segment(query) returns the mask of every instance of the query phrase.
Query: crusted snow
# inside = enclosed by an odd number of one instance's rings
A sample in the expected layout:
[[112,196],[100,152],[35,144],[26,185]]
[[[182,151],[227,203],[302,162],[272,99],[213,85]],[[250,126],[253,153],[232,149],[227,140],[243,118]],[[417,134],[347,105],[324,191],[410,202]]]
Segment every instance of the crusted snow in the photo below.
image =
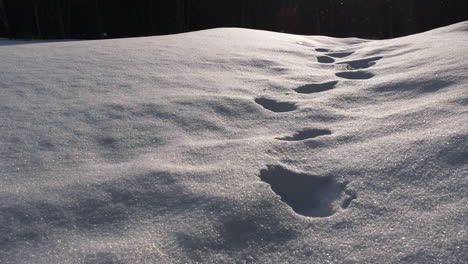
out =
[[0,263],[365,263],[466,263],[468,256],[467,220],[468,216],[468,21],[409,37],[378,41],[353,38],[342,39],[318,36],[302,36],[243,29],[223,28],[169,36],[93,41],[29,42],[0,41]]

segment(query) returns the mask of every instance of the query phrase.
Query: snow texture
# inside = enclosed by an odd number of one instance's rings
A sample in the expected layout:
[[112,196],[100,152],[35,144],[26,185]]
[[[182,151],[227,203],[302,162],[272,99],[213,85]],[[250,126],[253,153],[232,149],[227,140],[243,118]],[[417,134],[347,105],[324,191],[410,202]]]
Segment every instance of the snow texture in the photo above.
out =
[[245,29],[223,28],[169,36],[91,41],[31,42],[0,41],[0,264],[83,263],[87,264],[156,263],[468,263],[468,216],[468,21],[420,34],[389,40],[342,39],[319,36],[302,36]]

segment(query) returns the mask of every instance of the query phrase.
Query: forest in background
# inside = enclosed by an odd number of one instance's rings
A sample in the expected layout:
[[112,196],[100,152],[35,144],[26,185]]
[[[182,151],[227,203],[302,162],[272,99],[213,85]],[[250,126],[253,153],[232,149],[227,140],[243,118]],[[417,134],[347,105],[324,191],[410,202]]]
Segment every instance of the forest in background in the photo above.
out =
[[0,37],[23,39],[89,39],[131,37],[172,34],[219,27],[239,27],[309,35],[325,35],[337,37],[346,37],[353,36],[372,39],[392,38],[416,33],[462,21],[468,20],[468,0],[462,0],[169,0],[138,0],[134,1],[114,0],[0,0]]

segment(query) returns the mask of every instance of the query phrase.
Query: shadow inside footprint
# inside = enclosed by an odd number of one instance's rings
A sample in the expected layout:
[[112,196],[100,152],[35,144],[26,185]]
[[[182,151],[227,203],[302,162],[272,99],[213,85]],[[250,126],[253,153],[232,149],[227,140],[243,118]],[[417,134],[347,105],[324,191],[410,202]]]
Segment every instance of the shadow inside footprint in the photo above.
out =
[[355,52],[338,52],[334,53],[330,53],[326,54],[328,56],[336,58],[343,58],[351,55]]
[[340,64],[346,64],[348,69],[352,70],[359,69],[363,69],[368,68],[376,64],[375,62],[383,58],[384,57],[378,56],[380,57],[375,57],[364,59],[349,61],[337,63]]
[[351,71],[347,72],[340,72],[335,74],[336,76],[347,79],[369,79],[375,76],[375,75],[369,72],[363,71]]
[[123,264],[124,262],[118,259],[117,255],[114,254],[109,252],[97,252],[99,253],[92,254],[88,254],[84,259],[84,264]]
[[316,51],[319,52],[329,52],[329,49],[321,48],[316,48]]
[[287,169],[281,166],[267,165],[267,169],[262,169],[259,176],[261,180],[269,184],[274,192],[281,197],[281,200],[287,204],[297,213],[305,216],[314,217],[328,217],[340,210],[348,207],[352,200],[356,198],[355,194],[345,190],[347,183],[340,183],[330,176],[316,176],[303,173],[298,173]]
[[333,81],[324,83],[316,84],[308,84],[294,89],[296,92],[305,94],[316,93],[325,91],[333,89],[338,83],[338,81]]
[[271,99],[263,98],[257,98],[256,97],[255,102],[260,105],[266,109],[271,111],[274,112],[287,112],[296,110],[297,108],[296,104],[288,102],[279,102]]
[[301,131],[300,131],[291,136],[289,136],[277,138],[278,140],[291,141],[299,141],[307,139],[309,139],[325,135],[331,135],[332,133],[330,130],[326,129],[306,129]]
[[327,56],[318,56],[317,59],[318,62],[321,63],[332,63],[336,61],[332,58]]

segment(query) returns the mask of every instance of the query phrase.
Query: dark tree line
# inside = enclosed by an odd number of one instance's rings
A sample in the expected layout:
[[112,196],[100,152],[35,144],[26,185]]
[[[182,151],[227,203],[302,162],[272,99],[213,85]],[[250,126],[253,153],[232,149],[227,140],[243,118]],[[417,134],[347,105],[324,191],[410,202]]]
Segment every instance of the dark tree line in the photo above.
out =
[[69,38],[86,39],[143,36],[177,33],[219,27],[242,27],[311,35],[325,35],[341,37],[356,36],[367,38],[389,38],[411,34],[461,21],[468,20],[468,0],[137,0],[133,1],[115,0],[0,0],[0,37],[38,39],[58,39]]

